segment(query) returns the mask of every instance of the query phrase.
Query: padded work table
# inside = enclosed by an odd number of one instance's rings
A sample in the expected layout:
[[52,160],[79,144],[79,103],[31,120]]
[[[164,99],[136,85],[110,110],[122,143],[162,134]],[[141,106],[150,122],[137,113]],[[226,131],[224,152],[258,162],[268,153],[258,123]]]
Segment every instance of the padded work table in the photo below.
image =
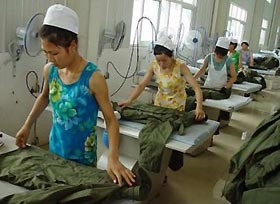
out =
[[[195,155],[205,150],[209,145],[212,137],[218,128],[219,126],[219,122],[209,120],[204,123],[200,124],[194,124],[187,128],[185,128],[185,134],[182,136],[173,133],[170,137],[165,146],[166,146],[163,153],[162,160],[159,173],[155,173],[151,172],[150,176],[152,179],[152,188],[150,198],[147,200],[152,200],[159,192],[164,180],[168,166],[172,150],[176,150],[184,153],[188,153],[192,155]],[[137,161],[139,157],[140,148],[138,139],[139,133],[144,126],[144,124],[128,121],[123,120],[119,120],[120,142],[119,152],[120,156],[120,161],[128,168],[133,168],[133,166]],[[98,146],[98,150],[103,149],[101,153],[100,159],[98,161],[97,167],[101,169],[106,168],[107,162],[107,150],[101,141],[101,136],[104,128],[105,128],[103,119],[99,118],[97,124]]]
[[260,74],[266,75],[275,76],[276,74],[277,69],[278,69],[280,68],[273,69],[266,69],[268,70],[261,69],[257,69],[251,68],[249,69],[257,72]]
[[[151,172],[150,176],[152,180],[152,187],[150,195],[148,201],[152,200],[159,192],[160,188],[162,185],[165,176],[172,150],[175,150],[193,155],[195,155],[205,150],[209,146],[212,137],[218,128],[219,126],[219,122],[209,120],[202,124],[195,124],[185,129],[185,135],[181,136],[174,133],[169,139],[164,150],[160,170],[160,172],[156,174]],[[144,124],[137,123],[129,121],[119,120],[120,127],[119,128],[120,134],[119,157],[120,160],[127,168],[132,169],[136,164],[139,157],[139,153],[140,151],[138,137],[140,132],[144,125]],[[101,112],[100,111],[98,115],[97,126],[97,132],[98,138],[97,143],[98,158],[97,168],[102,169],[106,169],[107,163],[107,156],[108,152],[107,149],[103,143],[101,138],[105,127]],[[116,201],[111,204],[118,204],[129,203],[129,201]],[[143,203],[138,201],[132,201],[134,204]],[[51,111],[50,109],[47,110]]]
[[[190,150],[191,149],[200,144],[206,140],[212,137],[219,125],[219,122],[211,120],[207,120],[206,122],[199,124],[194,124],[187,128],[185,128],[185,134],[183,135],[178,135],[177,133],[173,133],[168,140],[165,146],[170,149],[172,150],[176,150],[185,153],[191,153]],[[121,135],[128,136],[135,139],[138,139],[139,134],[141,130],[145,125],[145,124],[122,120],[119,120],[119,124],[120,126],[119,130]],[[105,128],[103,119],[99,118],[97,122],[97,126],[103,129]],[[126,156],[127,155],[135,155],[133,154],[124,152]],[[124,138],[122,136],[121,141],[122,144]],[[119,151],[123,151],[122,147]],[[127,148],[123,149],[127,150]],[[97,134],[100,135],[102,134]]]
[[[0,179],[0,198],[16,193],[19,193],[27,191],[26,189],[9,183],[4,181],[1,181]],[[15,145],[15,138],[2,133],[2,137],[0,139],[4,144],[4,145],[0,147],[0,155],[17,149],[19,148]]]
[[[1,198],[14,194],[18,193],[22,193],[28,191],[28,190],[22,187],[15,185],[12,184],[5,181],[0,180],[0,198]],[[15,144],[15,138],[6,134],[2,133],[2,137],[0,137],[0,141],[4,143],[4,145],[0,147],[0,155],[18,149],[18,148]],[[144,201],[138,201],[127,199],[120,199],[118,200],[110,201],[111,204],[146,204],[146,202]]]
[[240,109],[248,104],[252,101],[252,98],[248,97],[244,97],[239,95],[231,94],[231,96],[227,99],[219,100],[207,99],[204,101],[203,102],[203,106],[214,108],[225,111],[230,112],[232,112]]
[[249,104],[252,100],[252,98],[250,97],[246,97],[238,95],[232,94],[231,95],[228,99],[219,100],[207,99],[204,101],[203,102],[203,108],[206,113],[208,116],[208,118],[216,121],[220,121],[219,118],[222,111],[229,112],[229,118],[225,120],[223,124],[221,124],[221,127],[228,124],[230,120],[232,112],[235,111],[236,111],[244,107]]
[[252,83],[244,81],[240,84],[233,84],[232,89],[233,90],[246,94],[253,93],[261,90],[262,86],[261,84]]
[[[232,90],[240,92],[243,94],[247,94],[256,92],[260,90],[261,90],[262,86],[263,85],[247,82],[246,81],[240,84],[233,84],[232,89]],[[188,66],[192,74],[195,74],[199,69],[200,68],[189,66]]]

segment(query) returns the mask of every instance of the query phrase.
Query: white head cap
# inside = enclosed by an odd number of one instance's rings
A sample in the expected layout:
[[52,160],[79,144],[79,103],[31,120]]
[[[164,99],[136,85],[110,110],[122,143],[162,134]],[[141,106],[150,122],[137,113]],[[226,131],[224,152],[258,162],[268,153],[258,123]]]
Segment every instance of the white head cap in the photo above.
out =
[[229,47],[230,42],[228,38],[226,37],[219,37],[217,42],[216,45],[218,47],[225,48],[223,49],[228,49]]
[[237,39],[233,38],[232,39],[231,37],[230,42],[235,44],[238,43]]
[[174,51],[175,47],[175,46],[170,37],[166,36],[161,36],[155,43],[155,45],[159,45],[164,47],[170,50],[170,51]]
[[56,4],[51,6],[50,6],[47,11],[44,20],[43,25],[49,25],[67,30],[77,34],[79,33],[79,21],[78,16],[76,13],[76,12],[69,8],[60,4]]
[[242,43],[245,43],[249,45],[249,44],[248,40],[242,40],[241,43],[242,46]]

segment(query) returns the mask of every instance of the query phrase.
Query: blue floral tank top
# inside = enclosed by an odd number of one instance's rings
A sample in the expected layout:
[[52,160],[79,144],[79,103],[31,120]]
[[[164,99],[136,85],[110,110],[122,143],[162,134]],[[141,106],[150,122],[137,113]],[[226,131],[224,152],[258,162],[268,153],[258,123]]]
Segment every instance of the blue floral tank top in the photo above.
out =
[[55,66],[51,65],[49,73],[49,101],[52,108],[53,123],[50,134],[49,143],[49,147],[50,151],[67,159],[88,165],[96,165],[97,159],[97,144],[96,127],[98,110],[99,106],[95,98],[91,93],[89,87],[89,81],[91,76],[97,69],[95,64],[88,62],[77,81],[71,84],[64,84],[58,74],[58,70]]

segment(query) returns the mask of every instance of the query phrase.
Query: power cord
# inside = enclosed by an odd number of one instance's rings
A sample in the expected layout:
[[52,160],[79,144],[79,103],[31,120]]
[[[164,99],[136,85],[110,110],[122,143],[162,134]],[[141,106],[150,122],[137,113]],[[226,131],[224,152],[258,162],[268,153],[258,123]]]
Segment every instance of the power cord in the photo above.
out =
[[[35,71],[31,70],[33,71],[29,71],[26,75],[26,84],[27,88],[31,95],[35,98],[37,98],[37,94],[36,96],[35,93],[40,93],[40,87],[39,82],[38,75]],[[35,77],[35,85],[34,85],[30,87],[29,82],[29,78],[32,73]]]
[[[112,65],[114,69],[118,74],[118,75],[124,79],[119,87],[110,95],[111,97],[115,95],[121,89],[125,83],[127,79],[134,77],[138,69],[139,65],[139,39],[138,35],[139,27],[140,22],[145,19],[149,21],[152,28],[152,48],[154,48],[154,41],[156,41],[156,30],[151,20],[147,17],[142,17],[138,20],[137,25],[134,37],[133,42],[129,63],[125,76],[121,74],[113,63],[114,62],[108,61],[107,64],[106,69],[106,73],[105,78],[110,76],[109,75],[108,69],[109,65]],[[132,59],[134,54],[135,44],[136,39],[137,37],[136,50],[136,65],[135,69],[131,75],[129,77],[130,68],[131,70]]]

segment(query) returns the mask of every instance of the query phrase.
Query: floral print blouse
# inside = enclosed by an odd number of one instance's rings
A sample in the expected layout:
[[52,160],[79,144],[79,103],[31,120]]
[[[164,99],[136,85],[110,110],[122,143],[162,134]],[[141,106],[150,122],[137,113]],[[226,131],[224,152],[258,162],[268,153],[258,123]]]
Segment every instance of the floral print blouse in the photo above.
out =
[[186,79],[185,77],[181,75],[181,72],[180,67],[183,62],[179,61],[181,60],[176,59],[174,67],[172,72],[167,74],[161,72],[161,68],[156,61],[152,62],[152,66],[153,68],[154,74],[156,77],[156,81],[158,85],[158,90],[156,95],[155,98],[154,104],[161,107],[176,109],[180,111],[184,111],[185,109],[185,105],[187,96],[186,93],[185,89],[186,85]]
[[49,101],[53,111],[52,114],[53,118],[53,122],[50,134],[49,143],[49,147],[50,151],[64,158],[88,165],[96,165],[97,159],[97,155],[96,151],[97,147],[96,124],[97,120],[97,115],[99,106],[95,98],[90,92],[89,83],[90,78],[97,69],[96,65],[90,62],[88,62],[84,68],[78,80],[71,84],[64,84],[60,78],[58,72],[58,68],[52,65],[51,66],[49,72],[49,77],[48,81],[49,85]]

